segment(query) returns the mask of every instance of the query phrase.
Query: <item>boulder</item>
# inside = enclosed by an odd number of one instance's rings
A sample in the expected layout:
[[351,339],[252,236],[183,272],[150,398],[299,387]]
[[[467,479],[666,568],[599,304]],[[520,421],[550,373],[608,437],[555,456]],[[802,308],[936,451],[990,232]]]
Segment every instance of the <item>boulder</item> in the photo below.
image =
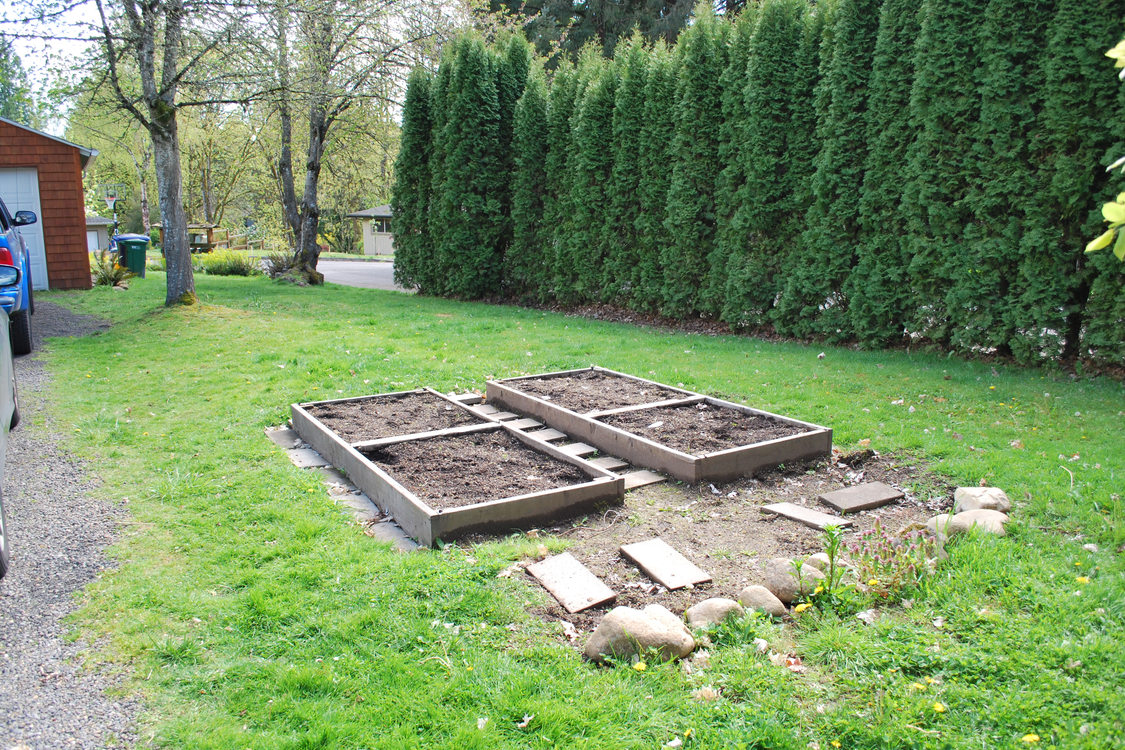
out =
[[995,510],[985,509],[976,509],[958,513],[951,516],[947,514],[933,517],[926,524],[929,531],[940,539],[954,536],[966,532],[975,527],[986,533],[1002,536],[1006,534],[1004,524],[1010,519],[1003,513]]
[[730,616],[743,614],[743,607],[737,602],[727,598],[716,597],[707,599],[694,605],[685,612],[685,617],[689,626],[693,628],[703,628],[713,626]]
[[681,658],[690,654],[696,645],[693,637],[681,620],[663,606],[650,605],[641,610],[621,606],[614,608],[603,619],[589,639],[584,652],[586,657],[594,661],[601,661],[607,656],[624,659],[654,650],[664,659]]
[[983,509],[998,511],[1002,513],[1008,513],[1011,508],[1011,502],[1004,491],[995,487],[960,487],[955,490],[954,513]]
[[821,552],[809,556],[804,563],[806,567],[811,566],[816,568],[822,572],[827,573],[831,564],[831,561],[827,553]]
[[739,601],[744,608],[751,610],[760,610],[773,617],[783,617],[786,613],[786,608],[783,602],[764,586],[758,585],[752,585],[743,589],[739,596]]
[[812,594],[816,586],[825,579],[824,573],[812,565],[803,565],[800,572],[800,581],[798,581],[797,570],[792,560],[785,558],[773,558],[766,563],[765,574],[765,587],[784,604],[790,604],[799,596]]

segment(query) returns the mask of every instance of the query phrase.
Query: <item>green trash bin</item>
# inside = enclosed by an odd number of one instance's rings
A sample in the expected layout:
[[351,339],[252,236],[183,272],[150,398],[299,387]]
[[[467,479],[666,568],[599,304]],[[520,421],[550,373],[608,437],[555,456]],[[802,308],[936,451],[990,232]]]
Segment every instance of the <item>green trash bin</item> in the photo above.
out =
[[146,255],[150,239],[147,235],[135,234],[125,234],[115,236],[118,253],[118,262],[140,277],[145,278]]

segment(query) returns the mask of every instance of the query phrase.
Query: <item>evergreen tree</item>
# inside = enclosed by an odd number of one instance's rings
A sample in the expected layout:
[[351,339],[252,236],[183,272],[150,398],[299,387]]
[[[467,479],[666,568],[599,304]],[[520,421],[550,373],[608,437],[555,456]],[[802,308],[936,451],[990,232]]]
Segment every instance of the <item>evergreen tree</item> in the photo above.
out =
[[714,249],[716,224],[715,189],[722,166],[719,161],[719,150],[722,109],[721,77],[726,66],[728,24],[716,18],[709,4],[697,5],[695,23],[682,34],[676,47],[679,69],[677,87],[675,143],[665,225],[671,237],[660,258],[665,273],[661,308],[665,314],[681,317],[701,311],[700,282],[707,274],[706,262]]
[[542,272],[547,240],[546,225],[544,221],[547,184],[545,166],[548,156],[547,90],[541,66],[536,65],[529,76],[527,84],[515,110],[513,143],[514,159],[514,173],[512,177],[512,209],[513,241],[504,259],[506,294],[518,300],[539,299],[546,291],[543,287],[545,280]]
[[956,276],[970,271],[961,252],[962,235],[970,216],[963,201],[971,185],[973,171],[970,132],[979,118],[980,100],[975,94],[975,72],[980,59],[975,35],[989,0],[925,0],[922,6],[921,29],[915,56],[915,76],[910,99],[910,118],[917,135],[908,150],[906,183],[902,198],[907,221],[911,320],[909,329],[945,346],[951,341],[953,320],[944,295]]
[[739,326],[759,325],[765,322],[776,295],[776,275],[793,218],[795,189],[788,145],[793,125],[793,91],[797,84],[793,62],[801,45],[803,26],[803,5],[795,0],[766,0],[762,5],[750,48],[745,95],[747,113],[741,157],[745,182],[737,195],[728,256],[727,293],[722,315],[725,320]]
[[[1046,0],[990,0],[978,36],[981,60],[976,87],[981,96],[980,116],[971,133],[972,186],[963,202],[972,220],[965,226],[961,273],[954,274],[944,297],[953,322],[951,344],[962,351],[977,346],[994,348],[1004,355],[1010,353],[1019,322],[1013,314],[1011,281],[1019,265],[1024,222],[1019,205],[1024,197],[1034,194],[1037,186],[1030,168],[1030,145],[1038,139],[1036,117],[1042,108],[1043,54],[1046,47],[1046,28],[1053,15],[1054,2]],[[1015,16],[1021,19],[1018,25],[1010,23]]]
[[500,56],[497,74],[497,95],[499,111],[499,150],[501,161],[499,168],[501,174],[508,177],[501,182],[502,191],[499,196],[503,221],[499,243],[499,252],[504,255],[511,243],[513,230],[511,218],[512,209],[511,178],[515,171],[514,153],[512,144],[513,138],[515,107],[525,88],[532,56],[531,46],[521,35],[513,35],[497,49]]
[[664,42],[657,42],[651,51],[645,90],[644,117],[640,149],[638,196],[640,203],[640,212],[635,221],[637,249],[638,283],[630,301],[631,308],[650,312],[659,307],[664,280],[660,251],[670,242],[665,223],[670,176],[668,166],[672,157],[672,142],[670,135],[675,125],[674,113],[676,70],[672,54]]
[[[1106,353],[1105,340],[1116,340],[1119,353],[1124,329],[1119,306],[1102,282],[1120,279],[1119,271],[1106,261],[1115,259],[1107,253],[1085,256],[1082,251],[1087,240],[1101,232],[1101,203],[1112,198],[1119,186],[1113,175],[1105,173],[1105,166],[1124,151],[1122,89],[1103,53],[1120,40],[1125,6],[1120,0],[1059,0],[1056,12],[1049,25],[1044,69],[1043,108],[1039,118],[1042,147],[1032,153],[1039,180],[1035,195],[1023,197],[1028,203],[1015,315],[1023,332],[1016,343],[1028,346],[1028,359],[1042,346],[1049,354],[1073,362],[1087,348],[1082,336],[1093,337],[1089,344]],[[1099,299],[1090,299],[1094,286],[1099,287]]]
[[908,294],[905,270],[905,216],[902,210],[902,172],[913,131],[906,116],[914,75],[914,46],[920,30],[920,18],[916,0],[885,0],[880,15],[878,34],[875,45],[865,130],[868,147],[862,190],[859,201],[859,242],[856,248],[856,263],[845,285],[851,332],[862,342],[876,346],[902,339]]
[[738,241],[733,222],[737,208],[737,197],[745,182],[741,149],[744,143],[744,126],[747,116],[744,92],[747,81],[747,65],[754,28],[756,5],[742,11],[733,22],[730,36],[728,63],[720,79],[720,87],[722,91],[720,133],[718,159],[722,167],[716,187],[716,231],[714,248],[707,260],[707,272],[700,295],[700,305],[703,311],[714,316],[721,313],[726,293],[727,267],[731,245]]
[[608,251],[610,230],[607,209],[613,162],[613,116],[616,82],[613,67],[591,47],[579,64],[580,78],[584,84],[576,98],[575,111],[572,117],[571,190],[572,221],[569,236],[568,260],[572,285],[566,290],[565,302],[592,302],[599,298],[602,285],[602,267]]
[[549,90],[548,124],[548,152],[545,173],[547,185],[544,207],[546,225],[543,232],[546,242],[542,281],[537,286],[545,293],[543,299],[556,299],[560,285],[568,282],[569,265],[567,261],[568,235],[573,213],[572,204],[571,175],[568,162],[572,151],[570,121],[573,114],[578,81],[577,72],[571,64],[564,62],[555,73]]
[[642,133],[645,123],[645,94],[649,53],[645,50],[642,37],[635,35],[629,42],[618,46],[615,58],[616,75],[618,80],[612,122],[613,165],[609,198],[608,241],[602,279],[602,299],[615,304],[624,304],[634,292],[640,279],[638,260],[638,220],[641,210],[640,198]]
[[432,245],[432,251],[429,259],[419,264],[414,273],[419,290],[425,293],[439,295],[447,293],[449,276],[448,257],[444,250],[448,232],[445,222],[445,214],[441,209],[446,188],[446,165],[451,146],[448,136],[449,98],[453,68],[457,63],[458,51],[468,39],[458,38],[444,48],[441,61],[432,83],[430,94],[431,144],[430,165],[431,175],[430,186],[431,192],[428,212]]
[[827,102],[827,116],[818,131],[820,148],[811,185],[812,202],[806,214],[806,229],[785,260],[785,281],[774,316],[778,330],[789,335],[846,338],[849,332],[846,297],[842,292],[855,259],[855,247],[859,239],[858,208],[867,151],[865,125],[874,45],[877,37],[880,0],[842,0],[835,11],[833,55],[822,83]]
[[412,72],[408,81],[403,110],[399,152],[395,165],[395,177],[391,202],[393,217],[395,252],[394,275],[396,283],[406,287],[420,287],[425,275],[424,267],[433,260],[434,246],[429,224],[429,210],[431,195],[431,155],[433,147],[430,102],[432,77],[420,66]]
[[500,197],[508,177],[500,171],[503,160],[500,148],[500,113],[496,83],[499,62],[478,37],[468,37],[457,45],[456,56],[446,93],[447,109],[442,138],[445,148],[444,181],[439,195],[438,208],[444,235],[439,250],[440,264],[448,278],[446,293],[455,297],[472,299],[499,293],[502,257],[500,245],[505,221]]

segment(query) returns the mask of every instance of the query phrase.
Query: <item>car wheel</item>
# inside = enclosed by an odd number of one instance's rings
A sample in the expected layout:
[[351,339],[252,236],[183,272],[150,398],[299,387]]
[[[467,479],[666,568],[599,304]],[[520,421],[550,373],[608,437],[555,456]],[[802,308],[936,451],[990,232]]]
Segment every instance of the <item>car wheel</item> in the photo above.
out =
[[10,321],[11,344],[13,355],[25,355],[31,353],[32,347],[31,315],[27,310],[12,314]]
[[2,493],[0,496],[0,579],[5,576],[9,567],[9,551],[8,534],[6,513],[4,509]]

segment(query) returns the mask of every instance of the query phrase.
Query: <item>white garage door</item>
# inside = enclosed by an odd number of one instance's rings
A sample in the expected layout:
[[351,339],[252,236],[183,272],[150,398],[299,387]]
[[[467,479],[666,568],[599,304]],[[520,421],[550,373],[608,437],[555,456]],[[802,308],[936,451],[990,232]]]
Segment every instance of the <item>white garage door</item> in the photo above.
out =
[[30,210],[36,214],[38,221],[32,225],[20,227],[19,230],[28,246],[30,254],[33,289],[47,289],[48,283],[43,226],[44,219],[40,206],[37,170],[33,168],[21,168],[19,169],[0,169],[0,195],[12,216],[19,210]]

